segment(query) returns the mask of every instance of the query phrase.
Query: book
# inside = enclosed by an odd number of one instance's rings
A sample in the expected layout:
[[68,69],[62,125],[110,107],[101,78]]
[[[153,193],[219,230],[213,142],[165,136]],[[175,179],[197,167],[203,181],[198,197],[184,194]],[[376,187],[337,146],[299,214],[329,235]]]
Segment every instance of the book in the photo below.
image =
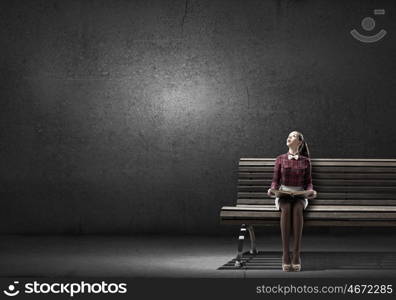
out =
[[307,197],[308,195],[312,193],[312,191],[305,190],[299,191],[288,191],[273,189],[271,189],[271,192],[276,195],[274,196],[277,197],[284,195],[289,195],[294,196],[299,195],[303,195]]

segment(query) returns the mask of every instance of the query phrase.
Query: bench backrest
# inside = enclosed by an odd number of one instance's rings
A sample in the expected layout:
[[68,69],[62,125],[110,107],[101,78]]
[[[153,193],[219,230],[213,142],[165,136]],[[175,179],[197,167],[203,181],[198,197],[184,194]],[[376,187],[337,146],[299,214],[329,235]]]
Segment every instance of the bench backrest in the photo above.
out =
[[[310,200],[310,204],[319,205],[396,205],[396,159],[319,159],[311,158],[312,170],[312,177],[314,188],[318,193],[318,198]],[[273,173],[275,158],[241,158],[239,162],[238,191],[237,205],[274,205],[274,199],[267,196],[267,191],[271,184]]]

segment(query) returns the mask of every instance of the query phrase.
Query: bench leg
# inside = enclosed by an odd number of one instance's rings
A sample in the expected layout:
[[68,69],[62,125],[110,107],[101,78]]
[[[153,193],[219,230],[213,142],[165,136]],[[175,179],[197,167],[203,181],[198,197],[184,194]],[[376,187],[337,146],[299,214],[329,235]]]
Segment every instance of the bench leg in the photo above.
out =
[[235,260],[235,266],[237,267],[241,267],[242,265],[242,260],[241,262],[243,251],[243,246],[246,232],[246,228],[245,224],[242,224],[240,230],[240,232],[238,238],[238,252],[237,256]]
[[246,226],[245,224],[241,224],[240,232],[238,238],[238,252],[237,256],[235,260],[235,266],[237,267],[241,267],[243,263],[242,261],[243,249],[246,232],[247,231],[249,231],[250,243],[251,241],[250,253],[254,255],[258,253],[257,251],[256,244],[256,240],[254,231],[254,227],[251,225]]
[[254,231],[254,227],[251,225],[249,225],[248,228],[249,233],[250,237],[251,246],[250,253],[255,255],[255,254],[259,253],[257,251],[256,244],[256,240]]

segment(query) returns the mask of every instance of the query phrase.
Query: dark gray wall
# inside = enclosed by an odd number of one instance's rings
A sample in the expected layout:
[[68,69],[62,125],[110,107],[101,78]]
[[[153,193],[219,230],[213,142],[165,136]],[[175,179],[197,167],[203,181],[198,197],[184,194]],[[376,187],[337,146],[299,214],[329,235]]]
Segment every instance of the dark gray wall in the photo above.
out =
[[[313,157],[395,157],[396,137],[394,126],[396,107],[396,42],[395,1],[263,1],[155,1],[1,1],[0,24],[1,143],[0,147],[2,208],[0,218],[0,233],[93,233],[160,232],[219,233],[229,230],[218,224],[220,206],[235,204],[238,157],[273,157],[287,151],[285,140],[290,130],[302,131],[309,143]],[[349,32],[353,27],[363,33],[360,23],[365,16],[372,16],[378,23],[373,33],[384,27],[389,33],[379,43],[365,44],[353,39]],[[373,16],[374,7],[386,9],[386,16]]]

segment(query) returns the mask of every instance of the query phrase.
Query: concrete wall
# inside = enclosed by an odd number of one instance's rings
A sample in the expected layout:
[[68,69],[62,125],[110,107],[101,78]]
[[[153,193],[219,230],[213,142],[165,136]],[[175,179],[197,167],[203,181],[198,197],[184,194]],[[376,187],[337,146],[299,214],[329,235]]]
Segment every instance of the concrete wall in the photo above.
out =
[[[314,157],[365,157],[386,158],[395,157],[396,137],[394,126],[396,107],[396,29],[394,1],[326,1],[322,0],[276,1],[223,1],[219,0],[171,1],[1,1],[0,18],[0,79],[1,115],[0,174],[1,192],[0,233],[126,233],[149,232],[219,233],[231,230],[218,224],[220,206],[234,204],[236,199],[237,164],[239,157],[273,157],[287,151],[285,140],[290,131],[298,130],[304,133]],[[362,33],[361,20],[370,15],[377,22],[373,34],[384,28],[388,33],[380,42],[369,44],[357,41],[349,33],[354,27]],[[374,8],[387,9],[384,16],[373,16]]]

